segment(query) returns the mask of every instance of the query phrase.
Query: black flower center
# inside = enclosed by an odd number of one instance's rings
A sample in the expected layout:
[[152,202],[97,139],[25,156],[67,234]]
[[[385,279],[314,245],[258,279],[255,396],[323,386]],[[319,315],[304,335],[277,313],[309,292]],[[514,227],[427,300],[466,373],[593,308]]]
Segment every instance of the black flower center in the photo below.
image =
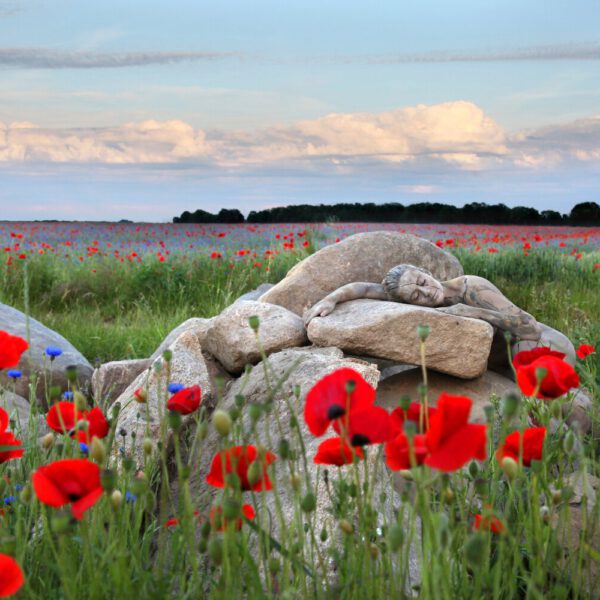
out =
[[334,404],[329,407],[327,412],[327,416],[329,420],[333,420],[341,417],[345,414],[345,410],[342,406],[335,404]]
[[351,438],[351,445],[354,446],[364,446],[369,444],[370,442],[369,438],[366,435],[362,434],[354,434]]

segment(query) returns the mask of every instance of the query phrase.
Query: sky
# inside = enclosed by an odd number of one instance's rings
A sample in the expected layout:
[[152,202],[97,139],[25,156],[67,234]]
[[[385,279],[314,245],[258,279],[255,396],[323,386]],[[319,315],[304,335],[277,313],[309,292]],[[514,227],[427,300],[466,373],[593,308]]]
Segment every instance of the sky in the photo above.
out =
[[238,208],[244,213],[275,206],[345,202],[442,202],[460,206],[469,202],[502,203],[568,212],[577,202],[600,201],[600,5],[597,0],[410,1],[294,0],[155,1],[151,0],[0,0],[0,220],[44,219],[169,221],[184,210]]

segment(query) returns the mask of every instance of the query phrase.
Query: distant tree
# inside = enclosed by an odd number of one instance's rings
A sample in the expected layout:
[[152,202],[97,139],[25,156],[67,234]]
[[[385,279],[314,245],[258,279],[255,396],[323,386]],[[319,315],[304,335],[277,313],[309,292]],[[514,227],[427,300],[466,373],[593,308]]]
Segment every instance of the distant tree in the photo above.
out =
[[600,206],[594,202],[583,202],[585,203],[580,203],[574,206],[570,213],[569,218],[570,223],[574,225],[595,225],[600,224]]
[[518,206],[511,209],[512,224],[527,225],[538,224],[542,221],[539,213],[536,209],[529,207]]
[[220,223],[244,223],[245,220],[243,214],[237,209],[221,209],[215,219],[215,222]]
[[559,225],[563,223],[564,219],[563,215],[556,211],[552,210],[545,210],[541,212],[541,216],[544,224],[549,225]]

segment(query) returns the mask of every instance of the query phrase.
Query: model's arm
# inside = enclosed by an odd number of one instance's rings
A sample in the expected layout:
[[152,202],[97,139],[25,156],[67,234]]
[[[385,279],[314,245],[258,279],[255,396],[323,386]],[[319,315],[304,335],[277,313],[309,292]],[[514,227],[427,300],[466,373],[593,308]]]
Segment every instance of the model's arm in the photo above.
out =
[[326,316],[332,312],[338,303],[358,299],[370,299],[387,300],[388,297],[382,284],[371,283],[367,282],[354,282],[343,286],[328,295],[304,313],[304,320],[306,327],[313,318]]
[[458,316],[480,319],[485,321],[503,331],[508,331],[514,336],[524,340],[531,340],[538,341],[541,335],[541,328],[533,316],[519,309],[519,314],[506,314],[496,310],[482,308],[469,306],[465,304],[457,304],[452,306],[438,309],[443,312]]

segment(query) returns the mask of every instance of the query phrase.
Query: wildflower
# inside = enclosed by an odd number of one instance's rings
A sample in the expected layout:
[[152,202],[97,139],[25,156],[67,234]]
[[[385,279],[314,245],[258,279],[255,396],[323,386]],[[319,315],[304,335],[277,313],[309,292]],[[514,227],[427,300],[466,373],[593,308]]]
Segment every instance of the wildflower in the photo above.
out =
[[528,350],[524,350],[516,354],[513,358],[513,367],[518,370],[519,368],[530,365],[539,358],[549,356],[559,359],[564,359],[566,355],[561,352],[552,350],[548,347],[541,346]]
[[[523,431],[522,452],[522,464],[526,466],[530,466],[532,460],[542,460],[543,445],[546,433],[546,428],[542,427],[527,428]],[[502,463],[503,459],[507,457],[511,458],[518,463],[521,450],[521,431],[514,431],[506,437],[503,443],[498,449],[496,453],[496,457],[499,463]]]
[[[218,532],[222,532],[225,531],[229,524],[229,520],[223,515],[223,508],[220,506],[216,506],[211,509],[209,518],[212,529]],[[255,516],[255,512],[251,504],[242,504],[242,513],[245,518],[249,520],[254,520]],[[242,517],[237,517],[234,522],[236,531],[241,530],[243,523]]]
[[167,402],[167,408],[172,411],[176,411],[183,415],[189,414],[197,410],[200,404],[201,396],[201,389],[199,385],[195,385],[188,388],[183,388],[173,395]]
[[139,388],[134,391],[134,397],[137,402],[142,403],[146,403],[147,399],[147,392],[143,388]]
[[360,447],[353,447],[343,441],[341,437],[333,437],[325,440],[320,444],[314,457],[313,462],[317,464],[323,464],[341,466],[345,464],[352,464],[355,454],[361,459],[365,458]]
[[4,598],[16,594],[23,585],[25,580],[23,572],[21,568],[14,558],[5,554],[0,554],[0,598]]
[[66,400],[73,400],[74,396],[74,393],[71,391],[65,391],[63,394],[63,398]]
[[181,384],[177,383],[169,383],[168,385],[168,389],[169,393],[174,394],[185,388],[185,386]]
[[414,435],[410,441],[404,431],[386,444],[386,463],[393,470],[407,469],[412,467],[413,463],[426,465],[443,471],[455,471],[472,459],[482,460],[486,459],[486,426],[467,423],[472,403],[468,397],[449,395],[443,392],[438,400],[435,414],[430,418],[428,432]]
[[50,429],[59,433],[68,433],[74,429],[77,422],[82,419],[84,413],[76,409],[74,402],[64,401],[60,401],[51,406],[46,416],[46,421]]
[[479,531],[490,531],[496,534],[500,534],[505,533],[506,527],[502,521],[497,517],[493,515],[484,516],[480,514],[475,514],[473,528]]
[[4,450],[0,451],[0,464],[12,459],[19,458],[23,455],[22,442],[15,437],[12,432],[6,430],[9,423],[9,415],[4,409],[0,408],[0,447],[14,447],[14,450]]
[[[573,367],[564,360],[565,354],[544,348],[537,348],[533,350],[520,352],[514,357],[513,362],[517,372],[517,382],[522,392],[527,396],[532,396],[537,390],[536,397],[542,399],[553,399],[565,395],[570,389],[579,387],[579,377]],[[538,382],[540,370],[545,372],[544,376]]]
[[47,346],[45,350],[46,354],[52,359],[53,359],[61,355],[62,355],[63,352],[61,348],[54,346]]
[[[405,421],[411,421],[417,424],[418,429],[423,424],[424,431],[418,430],[418,433],[425,433],[425,428],[428,423],[436,412],[436,408],[432,407],[428,407],[428,417],[425,419],[424,410],[425,408],[423,404],[412,402],[405,411],[400,406],[393,410],[390,416],[391,418],[391,425],[396,435],[403,431],[403,425]],[[423,417],[420,416],[423,410]]]
[[134,504],[137,499],[137,495],[134,494],[129,491],[126,491],[125,498],[126,503],[130,503]]
[[364,379],[360,373],[348,368],[341,368],[327,375],[317,382],[307,394],[305,403],[304,418],[311,433],[317,437],[324,434],[332,420],[338,419],[359,406],[372,405],[375,399],[375,391]]
[[[581,344],[576,351],[577,357],[583,360],[584,359],[591,354],[595,353],[595,347],[589,344]],[[10,377],[10,373],[9,371],[9,375]]]
[[7,371],[7,373],[8,377],[14,379],[18,379],[22,376],[22,372],[19,370],[15,369],[11,369]]
[[5,331],[0,330],[0,369],[14,367],[18,364],[22,354],[29,346],[26,340],[18,336],[14,336]]
[[391,438],[393,431],[389,413],[381,407],[369,405],[364,405],[352,410],[341,418],[334,420],[333,425],[334,430],[345,438],[354,446],[361,446],[386,442]]
[[32,478],[33,487],[40,502],[53,507],[60,507],[66,504],[70,504],[73,517],[78,520],[83,519],[83,513],[96,503],[103,493],[100,478],[100,469],[96,464],[86,459],[63,459],[40,467],[33,473]]
[[[240,481],[241,489],[245,491],[260,491],[273,489],[267,473],[267,466],[276,460],[276,455],[266,450],[264,456],[260,456],[256,447],[252,445],[231,447],[216,454],[212,462],[209,474],[206,479],[207,483],[216,487],[225,487],[227,475],[236,474]],[[251,466],[256,463],[259,465],[260,470],[258,480],[253,483],[250,482],[248,473]]]

